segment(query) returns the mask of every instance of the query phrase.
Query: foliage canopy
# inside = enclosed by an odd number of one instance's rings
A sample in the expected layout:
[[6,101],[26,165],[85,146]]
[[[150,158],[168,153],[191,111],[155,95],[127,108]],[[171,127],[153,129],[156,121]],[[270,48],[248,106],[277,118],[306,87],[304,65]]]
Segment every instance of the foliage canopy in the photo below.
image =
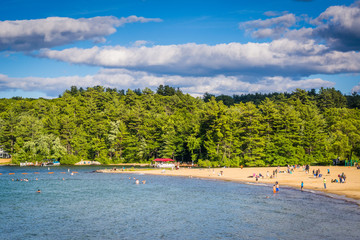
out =
[[286,93],[236,95],[232,96],[221,95],[217,97],[206,92],[203,99],[184,94],[178,89],[160,85],[156,93],[148,88],[124,91],[100,86],[84,89],[73,86],[56,99],[26,99],[20,98],[0,99],[0,145],[13,156],[14,162],[33,161],[54,158],[64,163],[72,164],[82,159],[96,160],[104,164],[119,163],[149,162],[155,158],[172,158],[182,162],[193,162],[203,166],[259,166],[297,164],[330,164],[333,158],[350,159],[360,157],[360,124],[359,95],[345,96],[334,89],[321,89],[318,94],[314,91],[309,92],[299,89],[290,94]]

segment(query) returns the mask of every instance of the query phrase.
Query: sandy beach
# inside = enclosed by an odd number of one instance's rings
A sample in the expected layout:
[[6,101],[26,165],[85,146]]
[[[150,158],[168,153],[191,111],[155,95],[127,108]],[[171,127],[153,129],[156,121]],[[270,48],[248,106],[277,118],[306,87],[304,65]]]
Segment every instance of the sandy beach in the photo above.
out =
[[0,165],[6,165],[11,163],[11,159],[0,159]]
[[[113,170],[101,170],[101,172],[110,173],[138,173],[158,175],[175,176],[199,178],[208,178],[226,181],[233,181],[251,183],[263,183],[272,185],[278,180],[280,187],[280,192],[282,186],[289,186],[300,190],[302,180],[304,184],[304,189],[320,191],[331,194],[335,194],[349,198],[360,200],[360,171],[355,167],[325,166],[310,166],[310,172],[306,173],[302,167],[295,169],[291,174],[287,172],[287,167],[279,167],[279,172],[275,178],[266,177],[268,171],[270,176],[277,167],[239,168],[213,168],[209,169],[187,168],[181,168],[178,170],[166,170],[165,172],[160,169],[132,171],[122,171],[121,169]],[[331,179],[336,179],[339,181],[338,175],[344,173],[346,176],[346,183],[331,183]],[[311,171],[320,169],[320,173],[322,177],[315,178]],[[260,172],[264,177],[260,177],[256,182],[256,178],[252,177],[254,174],[259,176]],[[325,178],[327,187],[325,190],[324,187],[323,178]],[[329,175],[327,169],[331,170]],[[222,176],[220,173],[222,170]]]

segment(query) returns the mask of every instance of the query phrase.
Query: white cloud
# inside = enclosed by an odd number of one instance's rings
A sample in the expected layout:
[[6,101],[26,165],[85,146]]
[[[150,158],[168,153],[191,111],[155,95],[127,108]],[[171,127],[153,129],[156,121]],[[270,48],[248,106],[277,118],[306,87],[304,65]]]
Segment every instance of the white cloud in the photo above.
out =
[[149,42],[145,40],[139,40],[135,41],[132,45],[134,47],[139,47],[144,46],[150,43],[151,42]]
[[284,35],[285,38],[290,39],[301,41],[308,41],[309,39],[313,39],[313,35],[314,29],[312,28],[307,28],[303,27],[299,29],[296,29],[286,32]]
[[329,45],[336,49],[343,50],[360,50],[360,7],[355,4],[349,7],[345,6],[332,6],[328,8],[325,12],[321,13],[319,17],[315,19],[312,23],[318,25],[314,30],[315,35],[327,40]]
[[[297,21],[306,19],[287,13],[266,12],[266,16],[279,16],[263,20],[257,20],[241,23],[240,27],[252,32],[255,38],[276,38],[272,42],[242,44],[237,42],[213,45],[191,43],[176,45],[155,45],[143,40],[135,41],[131,47],[118,46],[94,47],[86,49],[72,48],[59,51],[43,48],[49,48],[84,40],[91,40],[97,42],[105,42],[104,37],[114,33],[117,27],[134,22],[158,22],[162,19],[131,16],[126,18],[106,17],[84,18],[78,19],[55,17],[34,20],[0,21],[0,50],[28,51],[42,49],[37,56],[77,64],[84,64],[107,68],[94,75],[51,78],[40,78],[34,77],[16,78],[0,75],[0,90],[8,88],[29,91],[41,89],[54,96],[73,85],[85,87],[97,85],[127,89],[151,87],[155,88],[161,84],[181,87],[182,90],[196,96],[201,96],[205,91],[217,94],[236,94],[256,92],[291,91],[296,88],[333,87],[333,83],[319,79],[307,79],[307,77],[316,74],[360,73],[360,21],[360,10],[358,5],[346,6],[334,6],[329,8],[313,21],[314,27],[295,29]],[[359,85],[352,88],[359,90]]]
[[[250,21],[244,22],[239,24],[239,27],[242,28],[246,29],[247,32],[251,31],[254,38],[276,38],[281,36],[292,26],[296,23],[296,18],[294,14],[285,14],[285,15],[264,20],[259,19],[257,20]],[[269,14],[269,12],[266,13]]]
[[100,85],[107,87],[121,89],[130,89],[150,87],[154,90],[161,84],[179,87],[183,92],[188,93],[194,96],[201,96],[206,92],[217,94],[226,94],[230,95],[237,94],[257,92],[290,92],[297,88],[307,89],[325,87],[333,87],[334,83],[320,79],[305,79],[297,81],[289,78],[279,77],[266,77],[252,83],[248,81],[249,76],[229,76],[219,75],[211,77],[187,77],[175,75],[156,75],[138,71],[131,71],[123,69],[103,69],[94,75],[80,76],[71,76],[52,78],[40,78],[36,77],[14,78],[0,74],[0,91],[7,89],[29,91],[38,91],[39,88],[49,96],[56,96],[72,86],[76,86],[85,88],[91,86]]
[[321,87],[333,87],[335,83],[319,79],[314,79],[292,80],[291,78],[275,77],[268,77],[264,78],[259,81],[255,82],[250,82],[246,81],[246,76],[243,80],[242,77],[234,77],[232,76],[228,77],[221,75],[211,78],[196,78],[197,84],[193,86],[181,87],[183,91],[192,93],[192,95],[197,96],[202,96],[206,92],[214,94],[225,94],[229,95],[238,94],[254,93],[259,92],[265,93],[276,92],[293,92],[296,88],[307,89],[317,89]]
[[[338,51],[360,51],[360,3],[356,2],[350,6],[332,6],[328,8],[316,18],[312,20],[308,16],[304,15],[297,17],[293,14],[289,13],[282,16],[270,18],[264,20],[260,19],[251,21],[243,22],[238,25],[245,30],[253,37],[258,39],[265,38],[277,39],[285,37],[291,39],[301,40],[306,41],[310,39],[319,41],[324,43],[325,40],[327,46]],[[299,21],[304,21],[314,25],[311,27],[303,27],[297,29]],[[268,16],[277,16],[278,13],[269,11],[264,14]]]
[[139,22],[143,23],[152,21],[157,22],[162,20],[158,18],[148,18],[133,16],[119,18],[113,17],[105,17],[83,18],[75,19],[63,17],[51,17],[44,19],[27,20],[7,21],[0,21],[0,50],[26,51],[39,49],[42,48],[50,48],[55,46],[59,46],[75,42],[75,41],[90,40],[97,42],[104,41],[104,36],[112,34],[116,31],[116,27],[118,27],[128,23]]
[[351,91],[353,94],[355,92],[360,94],[360,83],[357,84],[359,85],[354,86]]
[[288,14],[281,16],[264,20],[259,19],[257,20],[248,21],[243,23],[241,23],[241,26],[249,28],[265,28],[272,27],[276,25],[281,25],[285,27],[290,27],[295,24],[296,20],[295,15],[293,14]]
[[293,75],[304,76],[308,76],[314,74],[331,74],[349,72],[360,72],[360,53],[356,52],[347,52],[329,51],[326,46],[317,44],[313,41],[299,42],[294,40],[284,39],[280,39],[269,43],[252,43],[242,44],[238,43],[220,44],[212,46],[204,44],[162,45],[158,45],[150,47],[132,47],[128,48],[120,46],[108,47],[95,47],[87,49],[72,48],[59,51],[51,50],[47,49],[40,52],[39,56],[63,61],[71,63],[92,65],[104,67],[125,68],[135,70],[146,71],[160,74],[210,76],[221,74],[227,75],[250,74],[264,76],[289,76]]
[[281,12],[277,11],[267,11],[263,14],[266,16],[270,17],[281,16],[289,13],[286,11]]

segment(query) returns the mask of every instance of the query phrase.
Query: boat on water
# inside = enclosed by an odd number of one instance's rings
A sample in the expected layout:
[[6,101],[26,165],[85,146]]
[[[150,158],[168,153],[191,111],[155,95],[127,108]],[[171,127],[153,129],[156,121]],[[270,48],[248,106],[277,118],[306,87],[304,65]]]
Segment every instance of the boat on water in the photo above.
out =
[[40,165],[43,166],[60,166],[60,162],[54,159],[49,159],[51,160],[46,160],[46,162],[44,162]]
[[45,167],[46,166],[60,166],[60,162],[58,161],[53,161],[55,162],[50,162],[46,163]]

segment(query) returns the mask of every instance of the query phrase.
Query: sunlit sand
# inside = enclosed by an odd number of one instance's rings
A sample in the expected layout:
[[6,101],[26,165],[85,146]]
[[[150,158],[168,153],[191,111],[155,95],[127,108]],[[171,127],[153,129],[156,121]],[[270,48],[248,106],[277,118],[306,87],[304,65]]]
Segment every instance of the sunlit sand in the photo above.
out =
[[[355,199],[360,200],[360,170],[354,167],[326,166],[311,166],[309,174],[305,172],[302,167],[295,169],[291,174],[287,172],[287,167],[280,167],[277,176],[274,178],[267,177],[267,171],[271,176],[274,170],[279,169],[276,167],[270,167],[238,168],[212,168],[208,169],[188,168],[181,168],[178,170],[166,170],[164,171],[160,169],[148,170],[141,170],[131,171],[131,173],[138,173],[158,175],[177,176],[199,178],[208,178],[229,181],[256,183],[264,183],[272,186],[277,181],[280,185],[280,192],[282,186],[288,186],[296,188],[300,190],[301,182],[303,181],[305,190],[313,190],[340,195]],[[336,179],[339,181],[338,175],[343,173],[346,175],[346,179],[345,183],[331,183],[331,179]],[[109,172],[130,173],[127,171],[123,172],[120,168],[117,170],[102,170],[102,172]],[[314,177],[312,172],[320,168],[321,177]],[[258,175],[261,173],[264,177],[259,177],[257,182],[253,174]],[[324,187],[323,178],[325,178],[327,187],[325,190]],[[330,174],[328,174],[328,169],[330,170]],[[272,191],[271,187],[268,191]]]

